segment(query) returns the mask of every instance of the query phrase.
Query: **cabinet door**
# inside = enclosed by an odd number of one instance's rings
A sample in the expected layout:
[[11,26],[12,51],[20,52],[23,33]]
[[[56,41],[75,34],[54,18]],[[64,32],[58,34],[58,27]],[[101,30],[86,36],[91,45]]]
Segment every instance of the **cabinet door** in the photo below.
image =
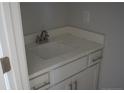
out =
[[72,86],[71,79],[66,79],[68,80],[63,81],[60,83],[56,85],[49,89],[52,90],[71,90],[72,88]]
[[96,65],[95,65],[89,68],[84,71],[83,71],[75,76],[73,79],[73,83],[72,81],[73,85],[73,89],[77,90],[75,89],[80,90],[92,90],[97,89],[98,74],[98,70],[99,66],[98,64]]

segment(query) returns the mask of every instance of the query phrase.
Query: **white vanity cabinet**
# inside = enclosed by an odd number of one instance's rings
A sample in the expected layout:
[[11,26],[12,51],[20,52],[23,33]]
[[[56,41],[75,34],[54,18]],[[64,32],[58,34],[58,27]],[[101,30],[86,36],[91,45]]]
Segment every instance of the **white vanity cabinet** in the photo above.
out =
[[34,89],[41,89],[58,90],[93,90],[97,89],[98,85],[99,71],[100,63],[102,59],[102,50],[97,50],[99,51],[93,52],[83,57],[81,57],[68,63],[53,69],[46,73],[35,78],[31,80],[30,79],[31,88]]
[[[90,54],[90,55],[87,56],[90,58],[92,58],[92,61],[91,59],[87,60],[86,61],[87,57],[82,58],[74,62],[60,68],[55,70],[52,75],[54,75],[54,80],[53,80],[56,85],[49,89],[60,90],[93,90],[97,89],[98,85],[99,71],[100,63],[102,56],[102,52],[101,50],[96,52]],[[70,74],[71,76],[73,72],[73,76],[72,76],[67,79],[66,78],[64,77],[68,77]],[[87,68],[83,70],[83,66],[84,67],[87,67]],[[79,73],[76,73],[75,75],[76,70]],[[61,82],[59,83],[58,83],[60,80]],[[74,65],[78,64],[77,65],[77,66]],[[88,68],[87,66],[85,65],[88,65]],[[70,69],[74,68],[73,69],[73,70]],[[62,82],[61,80],[62,80],[64,80]],[[80,64],[82,63],[83,65]],[[82,69],[80,69],[81,67]],[[73,71],[74,69],[75,71]],[[65,79],[67,80],[65,80],[63,79]],[[57,83],[59,84],[56,84]]]
[[97,89],[97,87],[98,81],[97,83],[98,79],[98,74],[99,64],[95,64],[97,65],[94,65],[91,67],[83,71],[82,71],[79,73],[70,78],[67,79],[63,81],[51,88],[49,89],[52,90],[93,90]]

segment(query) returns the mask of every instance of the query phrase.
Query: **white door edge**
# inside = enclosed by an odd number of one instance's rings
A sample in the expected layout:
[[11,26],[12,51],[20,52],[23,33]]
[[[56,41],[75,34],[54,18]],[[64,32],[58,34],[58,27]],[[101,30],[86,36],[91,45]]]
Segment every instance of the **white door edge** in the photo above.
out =
[[13,69],[7,73],[9,80],[9,81],[11,88],[9,89],[29,89],[29,84],[28,75],[27,66],[25,50],[23,36],[22,24],[21,19],[20,8],[19,3],[0,3],[1,10],[0,13],[2,17],[1,20],[2,18],[3,24],[3,30],[0,32],[3,34],[2,36],[0,35],[2,37],[3,41],[2,40],[3,45],[2,47],[4,51],[3,52],[3,56],[8,56],[10,59],[11,68]]
[[13,24],[14,31],[15,37],[16,46],[18,58],[19,60],[19,64],[20,70],[21,78],[23,89],[30,89],[29,86],[29,78],[28,73],[27,62],[26,57],[25,46],[23,32],[22,23],[21,14],[20,7],[20,3],[10,3],[11,12]]
[[[4,77],[1,64],[0,65],[0,90],[5,90],[6,88]],[[0,59],[3,55],[2,52],[1,41],[0,44]],[[1,61],[0,60],[0,62],[1,62]]]

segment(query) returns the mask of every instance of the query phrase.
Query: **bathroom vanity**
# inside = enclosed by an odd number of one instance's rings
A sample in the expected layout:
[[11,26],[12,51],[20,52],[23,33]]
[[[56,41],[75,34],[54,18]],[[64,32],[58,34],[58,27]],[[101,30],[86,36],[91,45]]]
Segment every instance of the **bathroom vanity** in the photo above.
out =
[[48,31],[50,37],[48,42],[43,44],[36,44],[35,42],[36,36],[40,33],[36,33],[26,36],[25,37],[26,49],[28,65],[29,76],[30,84],[31,89],[38,90],[42,89],[61,90],[83,90],[83,89],[87,90],[94,89],[98,89],[99,73],[100,65],[102,61],[103,55],[102,56],[104,45],[104,35],[97,33],[91,32],[77,28],[66,26],[68,27],[64,27],[55,29]]

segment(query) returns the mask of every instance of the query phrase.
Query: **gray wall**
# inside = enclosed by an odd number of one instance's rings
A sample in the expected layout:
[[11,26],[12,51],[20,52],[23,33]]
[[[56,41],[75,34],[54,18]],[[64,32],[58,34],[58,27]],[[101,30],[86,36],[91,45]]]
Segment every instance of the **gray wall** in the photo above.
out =
[[43,3],[21,3],[21,7],[22,21],[23,25],[24,35],[26,35],[36,32],[40,31],[44,29],[52,29],[57,27],[61,27],[67,25],[67,13],[68,15],[67,11],[68,12],[67,8],[68,10],[67,6],[68,7],[66,3],[45,3],[41,2]]
[[124,89],[124,50],[124,29],[124,3],[85,3],[74,3],[70,4],[70,19],[69,23],[70,25],[95,31],[103,33],[106,35],[105,47],[103,64],[102,65],[102,73],[100,83],[100,88],[122,88]]

